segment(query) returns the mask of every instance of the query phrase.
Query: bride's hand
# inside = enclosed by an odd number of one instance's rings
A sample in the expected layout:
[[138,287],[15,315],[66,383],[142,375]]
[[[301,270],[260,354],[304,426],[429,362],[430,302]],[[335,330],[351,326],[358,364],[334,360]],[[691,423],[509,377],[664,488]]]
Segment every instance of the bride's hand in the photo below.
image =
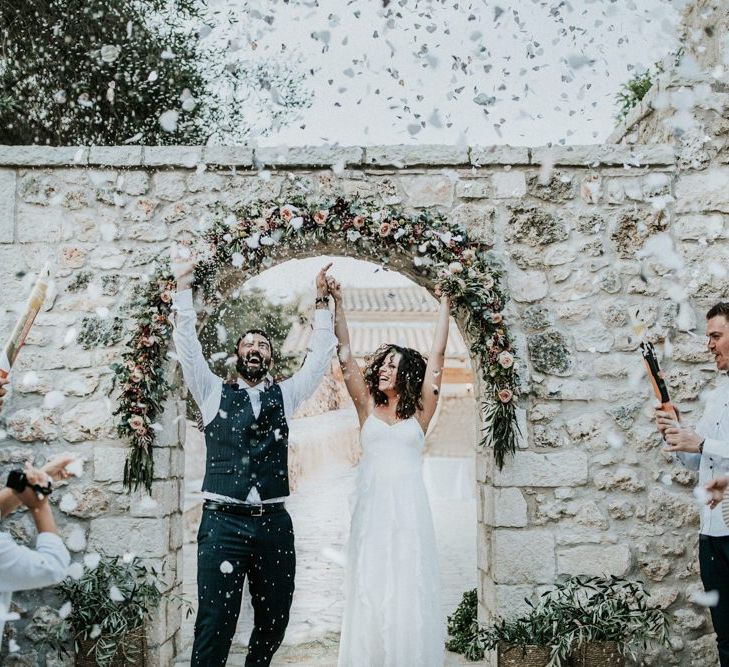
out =
[[342,294],[341,285],[334,277],[328,275],[327,280],[327,286],[329,293],[333,298],[335,302],[341,303],[342,298]]

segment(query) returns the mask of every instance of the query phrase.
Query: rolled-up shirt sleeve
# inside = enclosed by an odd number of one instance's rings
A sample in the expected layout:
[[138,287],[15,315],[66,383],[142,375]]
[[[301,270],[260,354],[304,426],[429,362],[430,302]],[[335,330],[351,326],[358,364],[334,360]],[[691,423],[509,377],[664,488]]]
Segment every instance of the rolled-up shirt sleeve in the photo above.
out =
[[302,403],[314,393],[329,368],[337,342],[333,329],[333,322],[332,313],[328,310],[318,308],[315,312],[313,328],[309,346],[309,351],[301,369],[290,378],[280,383],[284,402],[285,415],[290,418]]
[[173,308],[175,312],[173,332],[172,336],[185,381],[201,413],[205,424],[209,423],[215,416],[219,407],[220,395],[222,387],[222,379],[212,372],[204,356],[196,331],[197,315],[193,307],[192,290],[188,289],[173,294]]
[[697,453],[679,452],[674,452],[675,459],[688,469],[694,471],[698,471],[700,468],[701,458],[701,454]]
[[0,592],[11,592],[41,588],[59,583],[64,577],[70,562],[69,553],[58,534],[44,532],[37,535],[36,550],[17,544],[8,533],[0,532]]

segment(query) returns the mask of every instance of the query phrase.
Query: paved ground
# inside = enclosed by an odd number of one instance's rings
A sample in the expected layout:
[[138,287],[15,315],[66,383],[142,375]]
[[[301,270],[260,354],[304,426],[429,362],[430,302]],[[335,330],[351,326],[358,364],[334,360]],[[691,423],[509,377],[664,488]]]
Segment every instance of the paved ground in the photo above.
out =
[[[272,665],[336,665],[339,632],[343,605],[343,570],[340,563],[349,524],[349,497],[353,487],[354,471],[345,454],[337,458],[335,449],[331,459],[312,470],[303,470],[296,492],[287,503],[296,531],[297,566],[296,591],[284,646],[277,653]],[[437,534],[442,581],[443,618],[454,610],[464,591],[476,586],[476,507],[472,493],[475,483],[472,460],[467,459],[426,459],[425,472]],[[252,609],[246,593],[229,663],[231,667],[243,665],[246,642],[251,630]],[[196,600],[194,541],[184,546],[184,589],[188,599]],[[191,617],[182,627],[183,648],[179,655],[189,656],[193,621]],[[471,664],[454,655],[449,655],[446,665]],[[183,657],[178,666],[188,663]]]

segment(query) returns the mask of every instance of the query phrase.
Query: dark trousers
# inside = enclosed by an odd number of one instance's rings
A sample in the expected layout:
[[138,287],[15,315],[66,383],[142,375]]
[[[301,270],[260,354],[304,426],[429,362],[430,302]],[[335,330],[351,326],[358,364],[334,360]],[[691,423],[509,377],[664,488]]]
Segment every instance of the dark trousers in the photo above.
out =
[[199,606],[195,625],[191,667],[225,667],[240,612],[244,582],[247,576],[254,614],[254,628],[250,636],[246,667],[268,666],[275,652],[283,640],[288,621],[294,589],[295,563],[294,537],[291,519],[286,510],[260,516],[244,516],[204,508],[198,535],[198,569],[197,574]]
[[718,604],[710,609],[714,630],[717,636],[717,640],[720,663],[721,667],[729,667],[729,536],[715,537],[700,535],[699,546],[699,559],[701,576],[705,591],[717,590],[719,594]]

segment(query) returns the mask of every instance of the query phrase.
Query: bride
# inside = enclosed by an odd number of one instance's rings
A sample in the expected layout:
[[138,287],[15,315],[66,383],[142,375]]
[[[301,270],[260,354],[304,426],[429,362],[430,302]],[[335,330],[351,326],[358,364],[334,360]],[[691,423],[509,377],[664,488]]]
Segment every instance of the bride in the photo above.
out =
[[442,296],[435,336],[428,361],[417,350],[386,344],[372,355],[363,374],[350,352],[348,330],[342,303],[342,287],[330,276],[328,287],[335,304],[335,333],[339,342],[338,353],[347,389],[354,402],[360,422],[363,455],[358,468],[350,535],[346,554],[345,605],[338,661],[339,667],[442,667],[444,660],[444,627],[439,597],[439,576],[434,529],[422,473],[422,457],[426,432],[437,405],[449,325],[450,304],[446,296]]

